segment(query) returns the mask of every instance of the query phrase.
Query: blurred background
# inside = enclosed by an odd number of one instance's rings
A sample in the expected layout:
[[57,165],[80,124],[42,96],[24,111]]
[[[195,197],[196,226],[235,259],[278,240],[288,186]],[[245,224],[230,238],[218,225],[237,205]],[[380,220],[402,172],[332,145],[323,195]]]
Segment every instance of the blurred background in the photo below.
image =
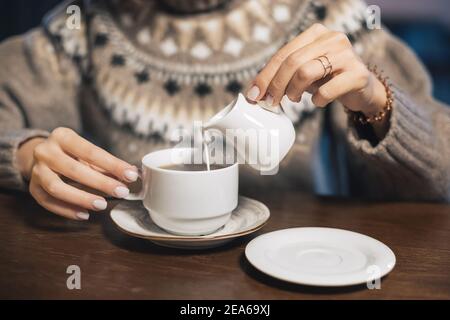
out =
[[[368,0],[367,4],[375,4],[381,6],[382,22],[395,34],[409,44],[421,58],[431,72],[434,82],[435,97],[450,104],[450,29],[449,0]],[[0,0],[0,41],[9,36],[22,33],[39,24],[42,17],[45,13],[61,1],[57,0]]]

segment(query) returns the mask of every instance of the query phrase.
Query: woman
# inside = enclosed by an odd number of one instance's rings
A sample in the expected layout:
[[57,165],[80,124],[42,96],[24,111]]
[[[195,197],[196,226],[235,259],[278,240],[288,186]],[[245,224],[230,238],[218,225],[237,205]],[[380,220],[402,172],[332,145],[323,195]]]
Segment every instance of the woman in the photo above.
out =
[[[297,141],[282,165],[279,175],[262,181],[273,187],[296,187],[327,194],[348,194],[380,198],[446,201],[450,200],[450,114],[448,108],[432,99],[429,77],[413,53],[385,30],[370,30],[364,18],[365,6],[360,0],[320,1],[311,0],[253,1],[212,0],[104,1],[66,3],[48,14],[42,27],[6,41],[0,46],[0,122],[1,126],[0,185],[7,188],[27,189],[41,206],[59,215],[72,219],[88,220],[88,210],[97,211],[107,208],[107,200],[86,187],[120,199],[129,194],[128,184],[138,179],[136,165],[142,155],[154,149],[167,147],[175,130],[190,127],[193,120],[206,120],[228,103],[241,91],[245,91],[249,100],[263,101],[269,106],[278,104],[285,94],[293,103],[284,98],[283,107],[297,126]],[[80,5],[83,18],[77,28],[70,28],[66,7],[71,4]],[[393,84],[386,83],[378,72],[369,70],[368,64],[384,69]],[[81,137],[81,132],[97,143],[97,147]],[[264,178],[253,175],[253,183]],[[77,182],[81,187],[69,184],[67,180]]]

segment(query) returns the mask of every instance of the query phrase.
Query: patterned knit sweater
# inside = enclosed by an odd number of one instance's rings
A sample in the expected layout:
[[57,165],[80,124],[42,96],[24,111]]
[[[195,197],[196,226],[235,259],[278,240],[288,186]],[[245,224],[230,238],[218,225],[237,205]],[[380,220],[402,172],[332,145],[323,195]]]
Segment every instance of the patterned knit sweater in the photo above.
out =
[[[243,167],[241,181],[251,185],[259,184],[273,188],[297,188],[325,194],[364,196],[387,199],[450,201],[450,110],[432,98],[430,81],[427,72],[412,52],[384,28],[369,30],[364,17],[366,6],[361,0],[260,0],[158,1],[92,0],[68,2],[50,12],[39,27],[22,36],[13,37],[0,44],[0,187],[26,190],[27,186],[17,169],[15,157],[18,145],[31,138],[45,135],[58,126],[70,127],[117,156],[137,165],[144,153],[169,146],[175,130],[191,128],[193,120],[207,120],[244,90],[271,55],[286,42],[316,22],[346,33],[365,62],[378,65],[393,80],[396,97],[387,135],[378,143],[371,142],[367,133],[356,129],[348,122],[342,107],[334,103],[324,109],[316,109],[307,95],[297,105],[283,100],[283,107],[296,126],[297,136],[295,145],[282,163],[279,173],[275,176],[264,176]],[[72,4],[78,5],[83,13],[79,28],[68,28],[66,8]]]

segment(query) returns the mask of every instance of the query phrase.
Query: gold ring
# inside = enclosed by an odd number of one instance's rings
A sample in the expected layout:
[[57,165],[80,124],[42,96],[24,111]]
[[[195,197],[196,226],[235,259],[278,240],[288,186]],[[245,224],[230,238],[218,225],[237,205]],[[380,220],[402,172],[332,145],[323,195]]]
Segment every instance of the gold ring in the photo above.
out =
[[322,77],[322,79],[323,79],[332,73],[333,69],[333,67],[328,57],[324,55],[323,55],[313,60],[318,60],[322,65],[324,69],[324,73]]

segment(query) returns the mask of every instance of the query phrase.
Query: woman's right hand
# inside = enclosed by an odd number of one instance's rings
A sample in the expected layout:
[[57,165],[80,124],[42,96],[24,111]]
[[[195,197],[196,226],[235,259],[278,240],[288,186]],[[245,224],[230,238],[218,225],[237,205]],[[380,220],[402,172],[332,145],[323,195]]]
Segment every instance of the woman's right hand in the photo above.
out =
[[32,157],[32,161],[27,172],[21,173],[30,179],[29,189],[31,194],[41,206],[54,213],[74,220],[87,220],[89,216],[88,210],[100,211],[107,207],[107,203],[104,197],[82,190],[65,182],[62,177],[67,178],[89,188],[94,189],[117,198],[124,198],[130,193],[124,182],[133,182],[137,180],[138,176],[137,168],[115,157],[104,150],[87,141],[72,130],[67,128],[56,128],[47,139],[41,139],[39,143],[34,142],[34,147],[28,148],[31,152],[25,151],[28,143],[32,143],[34,139],[23,144],[18,151],[18,163],[26,163],[25,157]]

